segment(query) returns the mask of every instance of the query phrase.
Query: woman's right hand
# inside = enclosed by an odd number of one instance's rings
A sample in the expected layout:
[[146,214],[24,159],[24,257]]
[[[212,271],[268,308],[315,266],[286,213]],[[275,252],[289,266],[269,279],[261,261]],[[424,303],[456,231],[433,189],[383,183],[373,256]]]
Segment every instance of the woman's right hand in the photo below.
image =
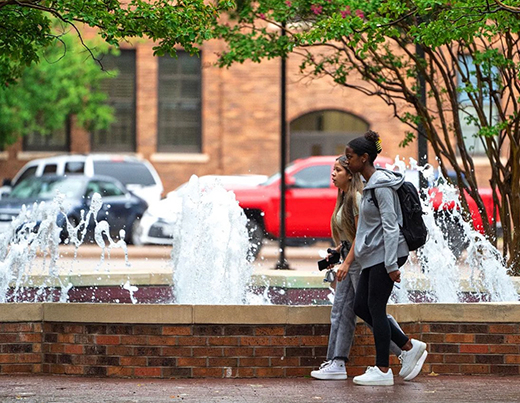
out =
[[400,283],[401,281],[401,274],[400,270],[395,270],[397,271],[390,272],[389,275],[390,279],[394,282]]

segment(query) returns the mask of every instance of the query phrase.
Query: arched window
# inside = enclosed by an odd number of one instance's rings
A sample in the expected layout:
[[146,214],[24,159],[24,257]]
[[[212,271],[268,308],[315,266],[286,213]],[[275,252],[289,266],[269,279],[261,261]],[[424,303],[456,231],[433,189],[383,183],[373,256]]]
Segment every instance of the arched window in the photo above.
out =
[[368,123],[356,116],[345,112],[334,110],[322,110],[306,114],[294,120],[290,124],[290,160],[292,161],[296,159],[319,155],[338,155],[343,153],[345,146],[350,140],[363,134],[369,129]]

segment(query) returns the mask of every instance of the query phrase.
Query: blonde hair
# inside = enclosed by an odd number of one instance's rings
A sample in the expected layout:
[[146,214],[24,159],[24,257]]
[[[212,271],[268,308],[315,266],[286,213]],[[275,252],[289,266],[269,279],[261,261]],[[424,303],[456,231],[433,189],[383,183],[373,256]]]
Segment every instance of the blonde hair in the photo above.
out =
[[[333,240],[337,246],[340,242],[340,227],[347,236],[347,241],[351,242],[354,240],[356,232],[354,208],[360,208],[357,205],[357,194],[363,192],[363,182],[362,182],[360,173],[351,173],[346,162],[346,157],[342,156],[336,159],[340,164],[352,177],[346,192],[338,188],[337,198],[335,208],[331,218],[331,229]],[[338,212],[341,208],[341,222],[338,222],[337,217]]]

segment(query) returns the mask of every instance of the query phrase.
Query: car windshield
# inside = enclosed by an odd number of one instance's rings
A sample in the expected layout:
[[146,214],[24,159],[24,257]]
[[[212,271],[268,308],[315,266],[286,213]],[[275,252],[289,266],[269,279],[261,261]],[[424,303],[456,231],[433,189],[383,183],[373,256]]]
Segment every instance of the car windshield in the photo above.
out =
[[70,198],[79,196],[83,186],[83,182],[77,178],[69,177],[54,177],[50,178],[42,177],[32,177],[18,183],[12,190],[9,195],[10,198],[27,198],[50,199],[54,198],[59,193],[64,195],[65,197]]
[[129,184],[136,184],[144,186],[151,186],[156,184],[155,180],[150,171],[143,163],[137,162],[122,161],[104,160],[99,161],[94,161],[93,165],[94,167],[94,173],[97,175],[103,175],[113,177],[117,179],[126,186]]
[[[264,182],[259,185],[264,186],[266,186],[271,184],[275,182],[280,179],[280,172],[277,172],[271,176]],[[294,165],[294,163],[292,162],[286,166],[286,171],[287,173],[287,169]]]

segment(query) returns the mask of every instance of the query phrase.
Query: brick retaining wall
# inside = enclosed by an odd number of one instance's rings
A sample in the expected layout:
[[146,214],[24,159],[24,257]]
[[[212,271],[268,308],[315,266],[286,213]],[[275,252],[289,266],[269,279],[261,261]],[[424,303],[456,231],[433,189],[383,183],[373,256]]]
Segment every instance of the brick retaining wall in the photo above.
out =
[[41,322],[16,322],[12,323],[0,323],[0,374],[25,373],[42,373],[42,348],[43,334]]
[[[108,377],[161,378],[196,377],[305,377],[324,360],[328,341],[330,307],[246,306],[201,306],[98,304],[0,304],[0,374],[35,373]],[[519,322],[520,304],[415,304],[390,306],[390,310],[408,334],[428,342],[429,354],[423,373],[454,374],[520,375]],[[371,331],[359,322],[348,368],[349,375],[361,374],[368,365],[373,365],[375,352]],[[394,373],[398,372],[398,360],[393,356]]]

